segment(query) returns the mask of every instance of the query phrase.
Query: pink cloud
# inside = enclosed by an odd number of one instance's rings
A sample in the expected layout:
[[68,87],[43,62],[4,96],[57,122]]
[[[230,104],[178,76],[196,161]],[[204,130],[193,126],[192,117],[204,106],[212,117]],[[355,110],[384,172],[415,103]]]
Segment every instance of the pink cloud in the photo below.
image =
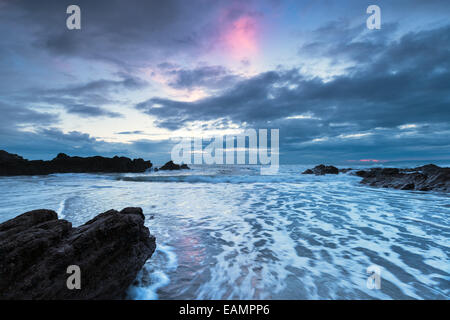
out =
[[251,57],[257,54],[258,50],[258,43],[257,39],[258,33],[258,23],[256,19],[251,16],[247,15],[238,18],[226,27],[223,38],[224,43],[228,51],[233,57],[237,59],[241,59],[247,57]]

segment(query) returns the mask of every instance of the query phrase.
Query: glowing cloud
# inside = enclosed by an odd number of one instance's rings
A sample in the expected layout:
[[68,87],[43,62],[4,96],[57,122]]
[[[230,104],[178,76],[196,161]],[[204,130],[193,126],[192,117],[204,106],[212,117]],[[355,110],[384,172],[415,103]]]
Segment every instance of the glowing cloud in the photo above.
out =
[[232,22],[230,26],[226,30],[224,34],[223,41],[228,51],[233,58],[240,59],[253,56],[257,54],[258,50],[258,43],[257,39],[258,31],[258,24],[255,18],[248,16],[243,16]]

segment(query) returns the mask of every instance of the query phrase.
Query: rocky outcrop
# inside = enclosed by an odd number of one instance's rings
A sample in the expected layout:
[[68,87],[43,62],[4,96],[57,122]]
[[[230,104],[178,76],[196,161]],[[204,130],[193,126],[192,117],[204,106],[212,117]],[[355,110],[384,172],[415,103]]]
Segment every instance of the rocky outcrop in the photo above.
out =
[[182,165],[175,164],[172,160],[166,163],[166,164],[159,168],[159,170],[174,170],[191,169],[185,164],[180,164]]
[[338,174],[339,172],[339,171],[336,167],[332,166],[327,166],[322,164],[317,166],[312,169],[308,169],[303,172],[302,174],[313,174],[317,175],[334,174]]
[[136,159],[132,160],[126,157],[118,157],[108,158],[99,156],[89,157],[71,157],[62,153],[58,154],[57,157],[50,161],[36,160],[27,160],[17,155],[0,150],[0,176],[31,175],[43,175],[55,173],[111,173],[116,172],[120,173],[131,172],[136,173],[143,172],[152,167],[152,162],[141,159]]
[[[139,271],[155,250],[155,239],[144,225],[144,216],[141,208],[127,208],[120,211],[110,210],[101,214],[77,228],[73,228],[70,222],[58,219],[56,212],[49,210],[34,210],[0,224],[0,299],[123,299],[127,289],[136,277]],[[67,272],[67,268],[73,265],[80,267],[81,288],[69,290],[66,283],[71,274]]]
[[320,175],[329,174],[348,173],[363,178],[360,183],[375,187],[386,188],[391,188],[405,190],[433,191],[444,192],[450,192],[450,168],[442,168],[433,164],[429,164],[424,166],[413,168],[404,169],[394,168],[373,168],[366,170],[361,170],[357,171],[350,168],[339,169],[333,166],[326,166],[322,164],[311,169],[307,169],[303,174],[311,174]]
[[362,170],[355,172],[356,175],[362,177],[361,183],[375,187],[388,188],[392,188],[404,190],[434,191],[445,192],[450,192],[450,168],[442,168],[432,164],[411,169],[386,168],[375,168],[368,170]]

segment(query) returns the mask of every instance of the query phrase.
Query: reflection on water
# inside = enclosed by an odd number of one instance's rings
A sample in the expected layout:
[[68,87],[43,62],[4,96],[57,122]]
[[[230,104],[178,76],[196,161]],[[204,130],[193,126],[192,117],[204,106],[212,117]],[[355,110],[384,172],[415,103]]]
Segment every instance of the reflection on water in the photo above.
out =
[[[359,178],[345,175],[316,177],[298,174],[305,168],[298,166],[282,166],[278,176],[260,176],[257,167],[211,167],[179,172],[118,175],[100,175],[66,174],[43,177],[0,178],[0,222],[37,207],[53,209],[76,226],[85,222],[97,214],[112,208],[119,209],[129,206],[141,206],[146,214],[146,224],[157,239],[158,250],[147,263],[129,292],[130,298],[145,299],[367,299],[375,298],[390,299],[448,299],[450,295],[449,225],[450,203],[448,195],[369,188],[358,184]],[[381,290],[370,290],[366,287],[367,267],[374,264],[382,267]]]

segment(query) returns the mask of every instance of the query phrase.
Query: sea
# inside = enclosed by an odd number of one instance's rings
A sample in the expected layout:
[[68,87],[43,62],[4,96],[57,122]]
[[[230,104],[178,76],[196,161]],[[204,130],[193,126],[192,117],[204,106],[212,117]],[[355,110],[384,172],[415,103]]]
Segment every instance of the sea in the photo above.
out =
[[149,172],[137,174],[56,174],[41,176],[0,177],[0,223],[27,211],[43,208],[55,210],[60,218],[69,220],[75,228],[104,211],[129,207],[142,207],[146,218],[145,224],[156,238],[157,246],[155,253],[146,263],[127,293],[129,299],[450,299],[450,194],[374,188],[359,184],[361,178],[348,174],[318,176],[300,174],[311,165],[281,165],[276,175],[262,175],[259,166],[243,165],[193,166],[190,170]]

